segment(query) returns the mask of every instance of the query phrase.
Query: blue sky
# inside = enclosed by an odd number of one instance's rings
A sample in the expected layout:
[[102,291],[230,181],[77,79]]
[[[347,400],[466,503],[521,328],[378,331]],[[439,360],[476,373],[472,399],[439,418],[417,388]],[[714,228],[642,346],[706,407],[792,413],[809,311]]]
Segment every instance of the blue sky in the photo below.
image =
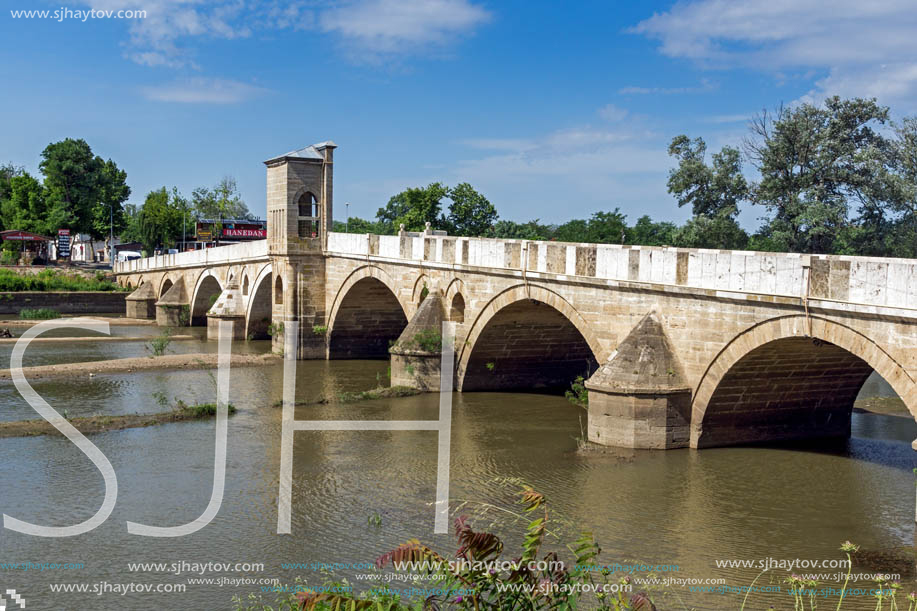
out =
[[[85,138],[97,154],[115,160],[127,173],[136,204],[153,188],[174,185],[188,195],[195,186],[215,184],[223,175],[234,175],[251,210],[264,215],[264,158],[330,138],[338,144],[335,168],[335,218],[344,219],[344,202],[350,202],[351,215],[371,218],[394,192],[435,181],[471,183],[496,205],[502,217],[517,220],[561,221],[619,207],[633,220],[642,214],[679,221],[689,216],[666,192],[667,144],[679,132],[706,138],[710,149],[742,142],[747,119],[764,107],[823,99],[824,95],[875,96],[899,117],[917,111],[917,17],[912,2],[869,3],[838,0],[826,11],[824,2],[811,0],[696,0],[676,3],[572,2],[457,0],[236,1],[182,0],[1,0],[7,8],[0,16],[0,63],[2,128],[0,161],[12,161],[35,173],[44,145],[66,137]],[[13,19],[12,9],[146,10],[146,19]],[[740,220],[753,228],[762,211],[747,208]]]

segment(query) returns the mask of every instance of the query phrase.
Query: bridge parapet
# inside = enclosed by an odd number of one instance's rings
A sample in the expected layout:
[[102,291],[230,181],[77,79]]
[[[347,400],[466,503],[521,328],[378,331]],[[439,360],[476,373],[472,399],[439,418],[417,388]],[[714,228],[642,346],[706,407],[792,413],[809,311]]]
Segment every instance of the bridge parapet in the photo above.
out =
[[468,266],[522,271],[533,277],[544,274],[697,289],[713,291],[719,296],[736,293],[809,298],[842,304],[917,309],[917,260],[886,258],[681,248],[437,236],[384,236],[331,232],[328,241],[329,254],[356,255],[439,264]]
[[214,265],[230,263],[237,263],[268,258],[268,242],[264,240],[257,240],[212,248],[150,257],[115,263],[114,270],[115,274],[122,274],[152,271],[168,268],[180,268],[203,267]]

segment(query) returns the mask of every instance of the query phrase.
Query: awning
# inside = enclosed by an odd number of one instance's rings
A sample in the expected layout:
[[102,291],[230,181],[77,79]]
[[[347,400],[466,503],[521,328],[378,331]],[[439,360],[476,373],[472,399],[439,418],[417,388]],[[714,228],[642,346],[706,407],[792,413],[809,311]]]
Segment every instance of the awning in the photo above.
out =
[[18,230],[9,230],[0,232],[0,239],[7,241],[7,240],[14,241],[52,241],[53,239],[42,235],[30,232]]

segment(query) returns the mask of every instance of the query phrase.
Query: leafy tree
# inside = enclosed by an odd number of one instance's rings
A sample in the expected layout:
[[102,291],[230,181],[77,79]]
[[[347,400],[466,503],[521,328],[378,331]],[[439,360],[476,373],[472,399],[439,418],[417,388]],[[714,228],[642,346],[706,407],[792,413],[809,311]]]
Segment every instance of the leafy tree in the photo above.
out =
[[0,166],[0,201],[8,199],[11,191],[11,179],[24,173],[24,168],[17,166],[12,163],[7,163]]
[[132,227],[133,237],[142,243],[144,251],[151,252],[157,247],[161,246],[167,248],[175,245],[182,236],[183,232],[183,223],[186,219],[190,219],[190,206],[187,200],[174,188],[169,192],[165,187],[149,192],[146,198],[144,204],[137,214],[135,223]]
[[858,204],[858,211],[864,219],[881,211],[889,191],[890,142],[876,128],[886,123],[890,109],[878,105],[875,100],[854,99],[848,100],[832,97],[826,100],[821,108],[807,103],[791,109],[781,108],[773,116],[764,111],[752,124],[752,137],[745,141],[746,154],[761,175],[760,181],[751,187],[752,201],[766,207],[771,216],[760,236],[781,250],[800,252],[834,252],[836,237],[844,231],[849,222],[851,204]]
[[384,208],[378,210],[376,217],[381,226],[390,234],[398,231],[400,225],[404,223],[406,231],[424,231],[426,222],[430,222],[432,226],[438,228],[443,226],[445,222],[440,216],[442,205],[441,201],[448,195],[449,190],[439,182],[435,182],[424,188],[409,188],[397,194],[391,198]]
[[653,246],[673,245],[674,241],[674,235],[677,227],[674,223],[668,222],[654,222],[647,214],[639,218],[636,224],[626,232],[626,243],[631,244]]
[[735,217],[738,213],[738,203],[748,196],[748,185],[742,173],[740,150],[726,146],[712,156],[712,167],[705,162],[706,145],[702,138],[689,139],[686,135],[679,135],[671,141],[668,151],[670,156],[676,157],[679,161],[678,167],[670,171],[668,182],[668,191],[676,196],[679,207],[691,204],[694,215],[712,218],[724,215]]
[[491,231],[492,236],[497,238],[510,239],[543,240],[547,239],[548,233],[548,228],[539,223],[537,219],[524,223],[520,223],[508,220],[501,220],[496,222]]
[[449,213],[446,219],[449,232],[454,235],[467,236],[484,236],[498,219],[498,214],[495,208],[488,199],[478,192],[468,183],[463,182],[448,190],[448,196],[452,201],[448,208]]
[[747,248],[749,241],[749,236],[736,222],[730,214],[721,214],[713,217],[697,215],[675,230],[672,237],[672,245],[687,248],[701,248],[734,249],[739,250]]
[[9,179],[9,194],[0,204],[0,215],[3,221],[3,225],[8,228],[34,232],[46,235],[51,234],[51,229],[48,224],[48,206],[45,195],[45,190],[39,181],[27,173],[22,173]]
[[123,226],[122,205],[131,192],[126,183],[126,174],[111,160],[106,161],[94,154],[84,139],[68,139],[49,144],[42,153],[42,160],[39,166],[43,174],[48,207],[47,221],[50,233],[64,227],[88,235],[92,241],[108,236],[110,208],[112,206],[118,229]]
[[212,190],[202,186],[192,192],[192,205],[197,216],[201,218],[214,219],[251,219],[253,216],[239,194],[237,184],[233,177],[227,176],[220,180]]
[[581,219],[573,219],[560,225],[553,227],[551,233],[551,239],[566,242],[582,242],[587,232],[588,225],[588,221]]
[[350,217],[346,223],[343,221],[333,221],[333,226],[332,230],[335,232],[342,232],[349,231],[350,233],[363,234],[367,233],[376,234],[381,234],[385,233],[378,222],[366,220],[358,217]]
[[626,236],[627,227],[626,220],[626,215],[622,214],[617,207],[613,212],[597,212],[593,214],[588,223],[585,239],[577,240],[593,243],[599,243],[618,244],[623,243]]

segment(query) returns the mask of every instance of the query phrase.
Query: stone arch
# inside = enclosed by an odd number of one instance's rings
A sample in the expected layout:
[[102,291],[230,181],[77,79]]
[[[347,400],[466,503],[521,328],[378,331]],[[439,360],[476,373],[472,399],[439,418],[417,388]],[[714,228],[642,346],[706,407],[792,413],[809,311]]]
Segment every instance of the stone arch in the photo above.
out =
[[168,276],[164,276],[161,282],[159,291],[158,296],[160,298],[173,286],[173,282]]
[[853,328],[818,316],[788,315],[763,321],[743,331],[718,353],[700,379],[693,395],[691,421],[691,446],[696,448],[771,440],[823,436],[849,436],[850,416],[854,400],[867,377],[874,371],[886,380],[905,403],[913,416],[917,419],[917,388],[914,381],[901,364],[871,339]]
[[449,305],[448,319],[453,322],[460,324],[464,323],[465,307],[465,300],[461,293],[456,292],[452,298]]
[[[471,324],[467,339],[462,345],[458,358],[456,381],[458,390],[471,390],[525,388],[557,388],[568,385],[578,375],[589,376],[606,357],[597,336],[579,312],[559,294],[541,286],[519,284],[498,294],[479,312]],[[526,347],[519,347],[520,342],[527,342]],[[519,356],[510,354],[515,349]],[[555,355],[564,355],[560,360]]]
[[204,326],[207,324],[206,313],[212,306],[216,298],[218,298],[223,288],[218,276],[214,271],[207,269],[200,274],[196,282],[192,295],[190,310],[190,324],[193,326]]
[[397,338],[407,325],[407,309],[398,297],[395,283],[381,268],[369,264],[352,272],[342,284],[335,297],[328,319],[328,358],[387,358],[389,343]]
[[464,282],[459,278],[454,278],[448,285],[444,294],[444,302],[448,310],[448,320],[461,324],[464,322],[466,303]]
[[[265,339],[269,337],[268,332],[272,317],[272,265],[267,263],[258,273],[252,285],[252,290],[246,308],[246,325],[245,336],[254,339]],[[248,274],[246,273],[243,282],[243,287],[248,288]]]
[[[435,290],[432,281],[429,276],[421,272],[415,282],[412,291],[411,304],[415,311],[420,305],[420,304],[430,291]],[[423,292],[425,288],[427,292]]]

